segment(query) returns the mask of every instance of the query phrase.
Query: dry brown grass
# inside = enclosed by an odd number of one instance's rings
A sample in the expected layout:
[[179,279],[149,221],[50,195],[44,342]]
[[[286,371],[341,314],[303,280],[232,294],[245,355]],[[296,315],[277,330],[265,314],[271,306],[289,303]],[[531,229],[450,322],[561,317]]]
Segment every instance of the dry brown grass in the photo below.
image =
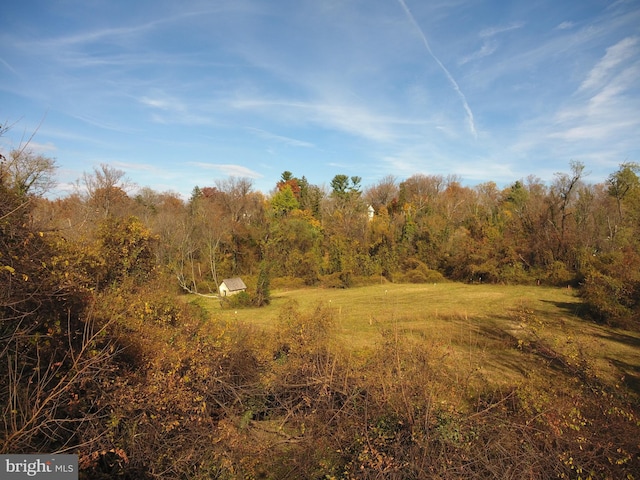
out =
[[[438,479],[638,478],[640,423],[637,402],[617,380],[623,366],[607,359],[629,362],[637,348],[635,334],[601,328],[575,316],[581,302],[568,291],[557,289],[448,284],[442,285],[378,285],[347,290],[308,289],[276,292],[273,304],[267,308],[230,310],[209,303],[210,319],[194,308],[171,309],[164,298],[131,298],[120,306],[129,313],[121,317],[135,338],[141,338],[139,361],[101,398],[112,413],[106,424],[96,424],[96,431],[106,428],[103,446],[90,452],[121,448],[131,462],[121,470],[132,478],[231,478]],[[84,478],[107,478],[88,471]]]
[[640,365],[640,335],[595,324],[579,317],[581,302],[575,291],[562,288],[534,286],[473,285],[456,283],[426,284],[384,284],[347,289],[310,288],[274,291],[271,306],[258,309],[224,310],[217,301],[199,298],[194,300],[204,307],[217,319],[233,323],[244,323],[272,332],[282,306],[294,299],[303,312],[321,304],[329,308],[336,326],[336,336],[344,347],[359,355],[375,347],[381,340],[381,332],[396,331],[405,336],[420,339],[447,352],[449,364],[458,366],[465,375],[472,370],[481,383],[509,384],[522,378],[537,360],[525,354],[522,348],[535,341],[541,342],[588,370],[595,376],[610,384],[625,384],[638,389]]

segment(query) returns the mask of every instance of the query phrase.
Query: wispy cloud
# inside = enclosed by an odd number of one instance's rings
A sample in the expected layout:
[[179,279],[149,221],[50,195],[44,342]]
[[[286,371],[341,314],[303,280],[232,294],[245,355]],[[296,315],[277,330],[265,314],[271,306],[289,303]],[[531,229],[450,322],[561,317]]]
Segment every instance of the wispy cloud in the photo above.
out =
[[189,6],[182,7],[180,11],[161,14],[152,11],[150,16],[156,16],[156,18],[141,23],[117,27],[107,28],[86,29],[81,32],[62,36],[19,42],[22,46],[36,47],[41,46],[57,49],[65,47],[81,46],[97,42],[114,42],[118,43],[125,40],[129,40],[163,26],[177,23],[186,19],[201,18],[207,16],[219,14],[226,11],[232,11],[249,13],[258,9],[254,3],[239,0],[228,4],[224,2],[209,5],[205,8],[189,8]]
[[489,40],[484,42],[482,46],[476,51],[471,54],[464,57],[459,61],[459,65],[463,65],[472,61],[475,61],[488,56],[492,54],[496,51],[497,47],[497,43]]
[[574,93],[552,118],[553,123],[548,126],[548,131],[541,137],[549,141],[557,153],[589,162],[590,167],[603,171],[623,161],[637,151],[637,133],[640,129],[640,100],[635,94],[640,76],[640,51],[637,47],[639,42],[637,37],[627,37],[606,49],[606,53],[594,64]]
[[505,26],[500,26],[492,27],[482,30],[479,34],[480,38],[490,38],[502,33],[511,31],[516,30],[521,28],[525,25],[524,22],[514,22],[510,24]]
[[312,143],[308,142],[299,140],[285,136],[277,135],[267,131],[260,129],[248,127],[247,129],[251,132],[264,139],[276,141],[290,146],[296,147],[311,148],[316,146]]
[[175,110],[182,111],[184,110],[176,100],[177,99],[170,100],[167,98],[154,98],[146,96],[140,97],[140,103],[146,106],[163,110]]
[[637,86],[637,80],[640,76],[640,50],[636,47],[640,43],[638,37],[628,37],[607,48],[605,54],[588,73],[567,105],[556,113],[556,122],[562,129],[553,133],[552,137],[563,138],[570,141],[591,141],[597,139],[612,139],[632,133],[634,128],[640,127],[640,119],[637,114],[640,105],[638,99],[630,94]]
[[[45,42],[51,48],[61,48],[88,44],[94,42],[126,38],[137,35],[153,28],[161,22],[153,21],[144,24],[126,27],[110,28],[91,30],[71,35],[53,38],[49,38],[45,40],[36,40],[37,43]],[[30,40],[25,46],[34,47],[33,43]]]
[[562,21],[556,28],[556,29],[561,30],[567,30],[573,28],[575,25],[575,23],[570,21]]
[[[590,22],[579,28],[566,29],[562,30],[554,29],[553,34],[535,38],[527,37],[525,31],[521,32],[523,36],[517,40],[506,54],[498,56],[494,54],[493,62],[485,68],[475,73],[474,78],[476,85],[485,88],[491,88],[494,81],[511,76],[515,78],[525,72],[529,72],[533,69],[558,71],[566,69],[571,65],[576,65],[575,56],[578,52],[582,54],[607,41],[617,31],[627,31],[631,28],[635,29],[640,21],[640,9],[632,9],[621,14],[611,13],[596,17]],[[553,85],[549,85],[549,92],[570,85],[569,82],[557,82]],[[538,78],[544,81],[548,76],[543,74]],[[576,64],[583,65],[584,60]],[[530,40],[523,42],[523,38]]]
[[163,171],[163,169],[157,166],[145,163],[137,163],[118,161],[112,161],[111,164],[118,168],[123,169],[127,171],[146,172],[150,172],[157,173]]
[[474,137],[477,137],[477,132],[473,113],[464,94],[461,90],[458,84],[449,71],[433,52],[424,32],[416,20],[410,9],[409,9],[404,0],[398,0],[398,2],[404,11],[411,24],[415,27],[421,38],[426,49],[429,54],[442,70],[451,84],[461,101],[466,114],[470,130]]
[[49,155],[58,150],[57,146],[53,142],[49,142],[45,143],[36,142],[32,140],[29,142],[28,146],[31,151],[42,154],[49,154]]
[[129,124],[117,123],[115,121],[111,122],[96,118],[96,117],[91,115],[77,114],[70,114],[69,115],[74,118],[87,124],[100,128],[100,129],[123,133],[136,133],[136,129]]
[[0,64],[2,65],[8,70],[15,75],[17,75],[17,71],[7,62],[4,59],[0,58]]
[[459,61],[459,65],[463,65],[472,61],[478,60],[493,54],[497,49],[499,45],[495,37],[503,33],[519,29],[524,26],[524,22],[515,22],[505,26],[498,26],[485,29],[481,31],[478,35],[482,41],[482,44],[480,48],[471,54],[464,57]]
[[587,142],[597,140],[602,140],[610,138],[620,131],[626,130],[638,124],[632,120],[622,120],[604,125],[598,122],[590,121],[550,134],[548,138],[554,138],[572,142]]
[[567,158],[582,160],[618,156],[620,160],[637,157],[640,122],[637,88],[640,75],[640,10],[634,0],[613,7],[549,5],[543,9],[518,0],[506,10],[501,3],[464,0],[393,0],[305,2],[190,1],[183,5],[142,0],[134,5],[94,3],[67,10],[44,5],[38,16],[28,16],[28,8],[17,2],[15,9],[25,13],[20,29],[4,20],[0,50],[0,114],[37,119],[44,109],[51,109],[51,118],[37,134],[42,144],[54,145],[61,164],[79,172],[88,164],[103,161],[131,172],[134,181],[146,185],[171,185],[187,193],[204,178],[231,176],[249,177],[271,189],[277,172],[298,169],[312,180],[326,181],[334,171],[366,176],[460,173],[467,180],[482,180],[556,171]]
[[375,113],[365,107],[351,103],[328,103],[281,100],[266,100],[254,98],[235,99],[230,105],[236,109],[261,111],[273,118],[286,122],[300,124],[312,124],[326,129],[337,130],[356,136],[379,142],[387,142],[396,140],[401,134],[402,126],[415,125],[424,125],[424,121],[397,117]]
[[203,102],[199,102],[197,106],[192,104],[188,103],[186,97],[178,97],[170,95],[156,89],[153,93],[141,96],[137,101],[142,105],[151,109],[151,118],[153,122],[165,125],[177,124],[188,125],[209,125],[213,123],[212,117],[206,106]]
[[38,135],[41,135],[46,138],[51,138],[54,145],[61,144],[67,145],[72,144],[76,144],[91,145],[92,148],[103,148],[108,146],[111,144],[99,135],[88,135],[79,133],[70,128],[66,128],[56,125],[45,124],[38,131]]
[[188,162],[188,164],[202,169],[219,171],[223,174],[228,176],[252,178],[253,179],[262,178],[263,175],[242,165],[232,164],[222,164],[199,162]]
[[597,88],[601,88],[608,78],[610,74],[616,67],[638,54],[638,49],[639,37],[627,37],[606,50],[606,54],[604,56],[589,73],[587,77],[581,85],[579,90],[585,90]]

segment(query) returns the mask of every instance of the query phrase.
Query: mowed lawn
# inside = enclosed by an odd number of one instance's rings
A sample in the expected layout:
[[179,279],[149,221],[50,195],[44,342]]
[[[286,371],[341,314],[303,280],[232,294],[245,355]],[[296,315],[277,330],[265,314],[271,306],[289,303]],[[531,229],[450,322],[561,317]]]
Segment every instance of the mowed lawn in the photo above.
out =
[[526,346],[538,340],[577,365],[586,363],[590,373],[613,385],[626,385],[638,393],[640,385],[640,334],[602,326],[579,317],[582,302],[572,289],[536,286],[472,285],[457,283],[417,284],[385,284],[345,289],[310,288],[272,291],[272,304],[262,308],[222,309],[218,300],[199,298],[194,300],[208,310],[213,318],[227,322],[248,324],[267,333],[277,327],[279,312],[287,302],[296,301],[302,312],[311,311],[320,304],[330,310],[335,325],[336,341],[357,355],[377,346],[389,332],[399,338],[429,343],[439,354],[446,353],[447,361],[460,367],[460,371],[477,372],[483,378],[496,383],[512,383],[540,365],[541,358],[526,353]]

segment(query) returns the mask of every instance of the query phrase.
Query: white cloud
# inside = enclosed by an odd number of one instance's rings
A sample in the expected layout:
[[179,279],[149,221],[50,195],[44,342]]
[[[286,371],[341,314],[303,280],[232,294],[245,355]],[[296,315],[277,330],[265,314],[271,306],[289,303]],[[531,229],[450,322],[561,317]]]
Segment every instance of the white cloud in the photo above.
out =
[[634,88],[637,84],[638,79],[640,75],[640,60],[634,64],[623,70],[616,75],[594,95],[591,98],[589,102],[590,112],[597,112],[601,109],[606,109],[612,106],[618,107],[622,111],[624,111],[625,103],[624,99],[625,93]]
[[248,168],[240,165],[232,164],[220,164],[200,162],[189,162],[187,164],[207,170],[216,170],[228,176],[252,178],[255,179],[264,177],[263,175]]
[[210,114],[207,110],[207,106],[201,102],[198,106],[188,104],[186,97],[182,98],[171,96],[161,92],[155,92],[153,95],[143,96],[138,100],[141,104],[152,109],[152,112],[150,117],[153,122],[165,125],[177,124],[188,125],[209,125],[213,122]]
[[602,88],[603,84],[609,79],[610,75],[615,68],[624,62],[639,54],[637,46],[639,42],[639,37],[627,37],[606,50],[606,54],[594,67],[589,73],[587,77],[581,85],[579,90],[584,90]]
[[631,127],[638,124],[632,120],[623,120],[611,123],[605,123],[590,121],[581,123],[577,125],[550,134],[548,138],[553,138],[573,142],[587,142],[608,139],[623,131],[627,131]]
[[157,167],[153,165],[140,163],[134,163],[118,161],[113,161],[109,163],[114,166],[125,170],[126,171],[133,171],[146,172],[157,173],[162,171],[163,169]]
[[589,72],[575,94],[555,116],[556,130],[549,137],[571,142],[583,142],[606,141],[614,145],[619,145],[635,135],[640,125],[640,119],[637,113],[640,106],[640,101],[630,93],[637,85],[637,80],[640,76],[640,56],[637,47],[639,43],[638,37],[627,37],[606,50],[606,53]]
[[505,26],[500,26],[488,28],[481,31],[478,35],[482,40],[482,44],[480,48],[474,52],[462,58],[458,63],[461,65],[489,56],[496,52],[498,45],[498,41],[494,38],[500,34],[522,28],[525,24],[522,22],[516,22]]
[[295,139],[290,137],[278,135],[272,133],[261,129],[253,128],[248,128],[246,129],[254,133],[260,137],[269,140],[273,140],[291,146],[297,147],[312,148],[316,146],[312,143]]
[[30,141],[28,145],[28,149],[34,152],[42,154],[51,154],[51,152],[55,152],[57,149],[56,145],[52,142],[42,143]]
[[140,132],[135,130],[131,124],[126,125],[121,122],[117,122],[115,119],[111,121],[106,121],[100,118],[97,118],[92,115],[88,115],[68,113],[70,117],[74,118],[95,127],[105,130],[116,132],[132,134]]
[[492,54],[496,51],[497,47],[497,43],[490,41],[485,41],[480,49],[469,55],[464,57],[459,61],[459,65],[463,65],[469,62],[481,59],[488,56]]
[[498,35],[498,34],[522,28],[525,25],[524,22],[515,22],[505,26],[491,27],[483,30],[478,34],[482,38],[489,38]]
[[322,128],[341,131],[356,136],[379,142],[386,142],[393,141],[406,134],[403,130],[407,125],[425,125],[423,121],[378,114],[354,102],[346,102],[326,103],[309,101],[271,100],[264,100],[256,98],[236,99],[231,103],[231,107],[240,110],[252,110],[259,111],[272,119],[278,119],[283,122],[299,125],[313,124]]
[[570,21],[562,21],[556,28],[556,29],[561,30],[567,30],[573,28],[575,25],[575,23]]
[[167,99],[145,97],[140,98],[140,103],[147,106],[154,108],[165,110],[175,109],[176,110],[183,110],[182,108],[178,107],[174,101],[170,101]]

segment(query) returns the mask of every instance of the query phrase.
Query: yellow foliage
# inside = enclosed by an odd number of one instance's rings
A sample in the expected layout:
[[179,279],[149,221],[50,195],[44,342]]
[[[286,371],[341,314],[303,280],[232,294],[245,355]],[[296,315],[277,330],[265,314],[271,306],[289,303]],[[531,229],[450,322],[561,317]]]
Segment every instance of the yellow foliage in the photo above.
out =
[[16,274],[15,273],[15,269],[13,267],[6,265],[1,267],[0,268],[1,269],[3,269],[7,271],[12,275]]

